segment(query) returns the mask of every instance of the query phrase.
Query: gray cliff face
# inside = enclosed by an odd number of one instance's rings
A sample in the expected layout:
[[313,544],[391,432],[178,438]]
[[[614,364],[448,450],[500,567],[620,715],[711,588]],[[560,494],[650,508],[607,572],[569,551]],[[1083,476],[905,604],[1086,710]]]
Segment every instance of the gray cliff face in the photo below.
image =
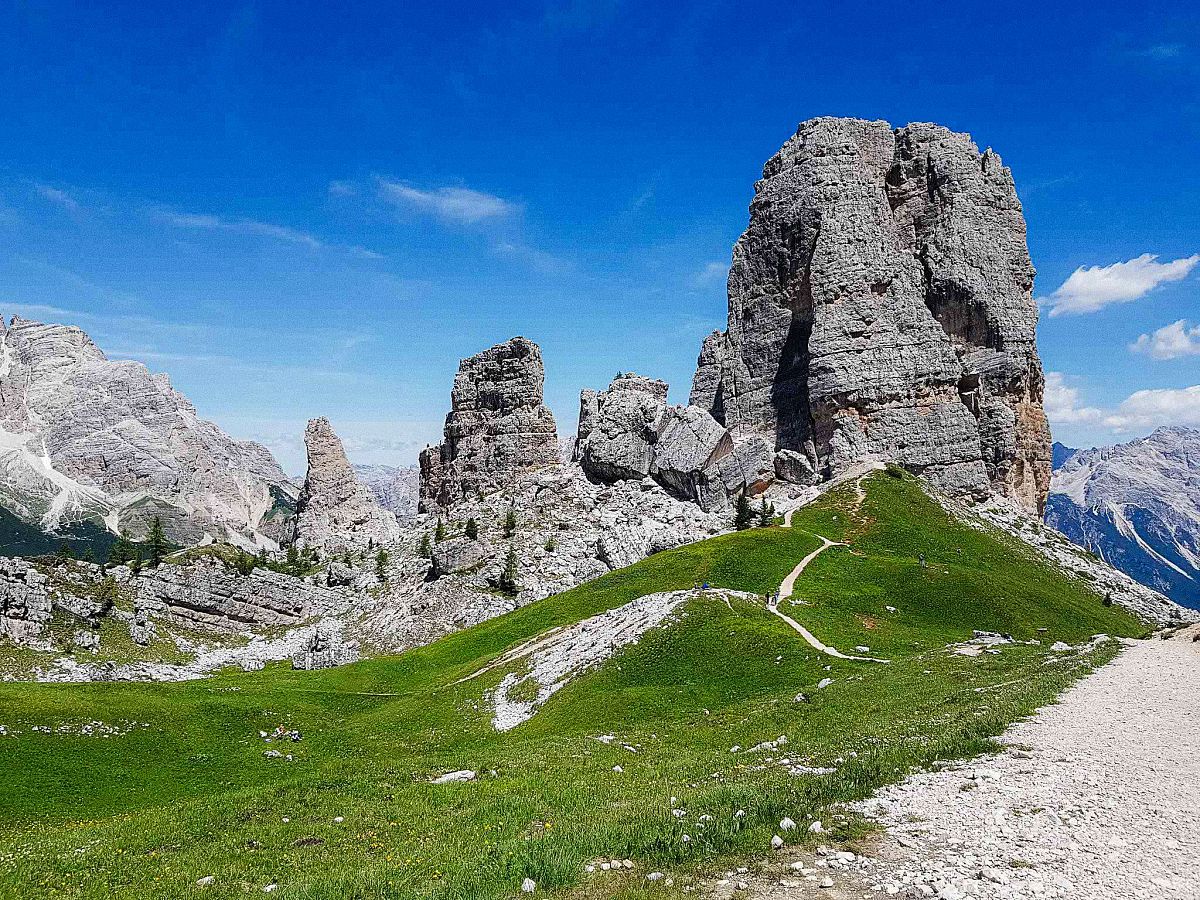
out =
[[[915,124],[894,130],[886,123],[821,117],[804,123],[765,168],[751,205],[749,226],[735,246],[730,274],[728,330],[704,340],[690,400],[730,428],[756,431],[776,449],[799,453],[820,476],[831,477],[866,458],[896,461],[953,495],[981,497],[994,493],[1013,498],[1030,510],[1041,510],[1050,481],[1049,429],[1041,407],[1043,379],[1035,344],[1037,313],[1023,217],[1010,172],[990,150],[980,154],[970,138],[935,125]],[[777,468],[794,469],[794,456]]]
[[1133,578],[1185,606],[1200,609],[1200,430],[1180,427],[1160,428],[1148,437],[1122,445],[1074,452],[1054,474],[1045,517],[1049,525]]
[[353,464],[353,470],[358,479],[368,490],[380,506],[393,513],[401,524],[411,523],[417,512],[419,485],[419,468],[415,466],[394,466],[375,464]]
[[327,554],[362,550],[394,541],[400,535],[395,515],[381,507],[358,479],[345,454],[343,446],[327,419],[322,417],[309,421],[305,434],[308,468],[304,485],[297,503],[295,526],[295,543],[302,547],[311,547]]
[[214,424],[200,418],[189,401],[173,389],[165,374],[152,374],[138,362],[109,360],[81,329],[14,318],[9,328],[0,327],[0,502],[23,518],[49,530],[84,518],[103,519],[111,530],[120,529],[141,538],[154,514],[161,517],[170,538],[183,544],[198,541],[205,535],[247,543],[257,539],[260,522],[273,510],[272,486],[286,484],[286,477],[267,449],[257,444],[231,439]]
[[758,493],[774,481],[773,447],[758,434],[748,429],[727,429],[706,410],[694,405],[676,407],[667,403],[668,384],[631,373],[617,376],[605,392],[583,391],[575,458],[589,478],[607,484],[651,477],[674,496],[698,502],[707,512],[725,509],[730,497],[742,492]]
[[543,403],[544,370],[539,346],[523,337],[516,337],[461,362],[453,385],[451,410],[446,419],[443,444],[424,450],[420,457],[421,478],[420,499],[422,511],[442,509],[469,498],[473,499],[507,487],[523,474],[559,463],[559,446],[554,416]]

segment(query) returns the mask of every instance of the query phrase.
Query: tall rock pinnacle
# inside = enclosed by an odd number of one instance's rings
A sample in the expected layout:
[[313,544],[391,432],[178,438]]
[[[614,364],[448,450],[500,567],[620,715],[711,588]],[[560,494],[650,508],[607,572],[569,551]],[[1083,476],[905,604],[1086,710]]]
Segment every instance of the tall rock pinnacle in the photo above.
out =
[[454,383],[451,412],[446,417],[443,442],[420,453],[420,501],[423,512],[449,506],[466,497],[475,497],[501,489],[525,472],[558,463],[558,441],[554,416],[543,403],[544,370],[540,349],[536,343],[519,336],[461,361]]
[[345,454],[343,446],[326,418],[322,417],[309,421],[305,434],[308,468],[303,489],[297,503],[295,542],[300,546],[316,548],[326,553],[360,551],[373,544],[377,546],[395,540],[399,534],[399,528],[394,515],[379,506],[366,488],[358,480]]
[[728,284],[728,329],[704,340],[690,400],[730,428],[753,428],[773,442],[776,450],[802,454],[816,472],[829,477],[866,458],[896,461],[954,495],[1002,494],[1037,512],[1044,506],[1050,478],[1050,437],[1042,407],[1043,375],[1035,344],[1037,313],[1023,215],[1010,172],[990,149],[981,154],[969,137],[929,123],[894,129],[885,122],[820,117],[806,122],[766,165],[751,205],[749,226],[735,246]]

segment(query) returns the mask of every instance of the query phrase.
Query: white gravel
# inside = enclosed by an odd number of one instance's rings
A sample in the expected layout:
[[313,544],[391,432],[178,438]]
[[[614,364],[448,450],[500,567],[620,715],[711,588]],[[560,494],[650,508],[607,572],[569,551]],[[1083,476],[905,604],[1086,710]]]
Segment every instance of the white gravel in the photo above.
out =
[[[1112,663],[1075,685],[1061,699],[1005,733],[1006,752],[935,772],[915,775],[860,805],[888,830],[867,856],[841,867],[829,856],[796,863],[781,880],[757,879],[745,895],[760,900],[798,900],[802,898],[931,897],[943,900],[1024,900],[1028,898],[1069,898],[1073,900],[1197,900],[1200,896],[1200,644],[1190,641],[1200,628],[1192,627],[1172,640],[1135,641]],[[832,885],[821,885],[830,868]]]
[[915,776],[869,800],[899,842],[899,853],[872,872],[871,887],[901,887],[900,895],[990,898],[1044,897],[1179,900],[1200,898],[1200,644],[1191,643],[1189,634],[1173,641],[1153,640],[1134,643],[1112,663],[1070,689],[1059,703],[1012,727],[1005,735],[1010,751],[967,767]]

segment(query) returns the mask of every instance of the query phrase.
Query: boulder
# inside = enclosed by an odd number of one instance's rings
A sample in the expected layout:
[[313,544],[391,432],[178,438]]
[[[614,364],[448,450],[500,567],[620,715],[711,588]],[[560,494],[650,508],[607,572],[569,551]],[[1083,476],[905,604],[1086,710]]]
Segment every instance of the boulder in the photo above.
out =
[[668,410],[666,399],[668,387],[667,383],[630,373],[616,376],[607,390],[595,395],[586,391],[581,399],[581,417],[577,456],[585,472],[600,481],[607,483],[630,479],[639,480],[650,474],[654,463],[655,447]]
[[491,556],[491,549],[484,542],[464,537],[457,537],[435,543],[432,548],[432,564],[434,575],[440,576],[472,569]]

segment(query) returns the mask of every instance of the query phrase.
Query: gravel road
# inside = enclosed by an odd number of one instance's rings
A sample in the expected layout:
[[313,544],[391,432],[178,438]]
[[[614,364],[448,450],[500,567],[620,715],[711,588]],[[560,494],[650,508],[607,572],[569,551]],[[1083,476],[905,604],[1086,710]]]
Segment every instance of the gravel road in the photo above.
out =
[[1200,896],[1200,644],[1190,640],[1200,628],[1196,625],[1171,640],[1134,641],[1116,660],[1074,686],[1059,701],[1006,732],[1007,752],[938,771],[915,775],[863,804],[863,810],[886,826],[887,833],[867,858],[844,860],[831,852],[799,862],[781,878],[750,878],[736,893],[765,900],[796,900],[800,898],[916,897],[965,898],[1076,898],[1090,900],[1197,900]]

